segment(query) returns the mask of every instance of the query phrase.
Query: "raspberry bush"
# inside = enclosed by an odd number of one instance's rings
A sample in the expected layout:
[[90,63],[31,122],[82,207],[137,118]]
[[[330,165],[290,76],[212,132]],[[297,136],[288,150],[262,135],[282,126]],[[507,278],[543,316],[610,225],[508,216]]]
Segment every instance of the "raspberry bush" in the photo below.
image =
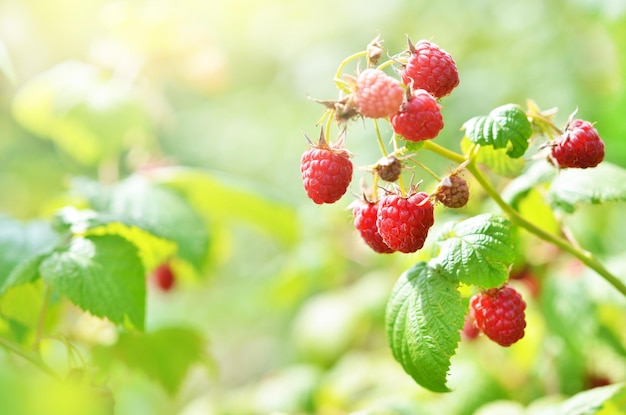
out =
[[[337,137],[335,147],[349,152],[353,129],[372,123],[371,144],[380,150],[380,159],[360,168],[359,189],[352,194],[364,194],[351,204],[355,228],[365,245],[377,253],[401,255],[419,252],[417,262],[400,276],[387,302],[386,315],[387,338],[395,359],[417,383],[435,392],[447,392],[450,362],[462,338],[472,341],[480,331],[499,346],[512,347],[523,340],[527,327],[525,298],[511,285],[522,282],[518,268],[523,265],[520,232],[530,234],[574,258],[613,286],[616,291],[626,296],[626,285],[590,253],[581,248],[564,226],[559,230],[547,229],[529,219],[520,206],[538,189],[546,212],[559,227],[561,215],[573,212],[577,205],[626,199],[626,194],[614,187],[616,180],[626,179],[626,172],[604,161],[605,147],[593,122],[573,117],[561,129],[556,122],[557,110],[542,111],[530,98],[525,104],[508,103],[464,122],[457,150],[439,144],[437,138],[444,127],[446,97],[454,92],[462,75],[451,54],[425,39],[414,44],[410,39],[406,49],[381,62],[382,41],[377,37],[361,52],[352,54],[341,63],[334,79],[339,95],[336,99],[318,101],[325,106],[318,124],[326,137]],[[438,172],[418,159],[425,152],[431,152],[454,164],[452,171]],[[491,199],[496,210],[467,215],[474,196]],[[318,169],[315,174],[344,188],[333,169]],[[442,209],[454,209],[460,213],[461,219],[438,221],[444,216]],[[540,286],[535,282],[526,289],[536,298]],[[355,73],[345,73],[350,63],[355,67]],[[435,185],[424,184],[423,178],[434,179]],[[392,134],[385,139],[383,130]]]

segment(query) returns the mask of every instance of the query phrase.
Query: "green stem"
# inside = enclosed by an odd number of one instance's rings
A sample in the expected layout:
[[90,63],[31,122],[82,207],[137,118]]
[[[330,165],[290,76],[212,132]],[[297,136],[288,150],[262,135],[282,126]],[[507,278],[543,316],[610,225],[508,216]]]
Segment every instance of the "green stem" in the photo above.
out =
[[[575,246],[562,237],[552,234],[537,226],[523,217],[512,207],[502,199],[497,191],[486,178],[482,172],[474,162],[470,162],[467,167],[477,181],[486,192],[496,203],[509,218],[511,222],[526,229],[540,238],[558,247],[564,251],[569,253],[600,275],[623,295],[626,296],[626,285],[618,278],[611,273],[589,252]],[[462,163],[465,159],[462,155],[449,150],[437,144],[427,141],[423,148],[427,149],[456,162]]]
[[[347,88],[346,82],[341,79],[342,73],[346,65],[352,60],[367,56],[369,52],[365,51],[358,52],[351,55],[344,59],[340,64],[335,74],[334,78],[337,88],[342,91],[349,92],[349,88]],[[345,90],[348,89],[348,91]]]
[[48,285],[45,286],[44,297],[42,307],[39,315],[33,348],[33,352],[39,353],[40,349],[40,344],[42,337],[44,327],[45,319],[52,291],[51,287]]
[[24,350],[17,345],[4,338],[0,338],[0,346],[1,346],[13,353],[20,356],[31,363],[37,367],[45,373],[58,380],[60,380],[58,374],[51,369],[36,353],[30,353]]
[[378,144],[380,148],[381,152],[384,157],[388,157],[388,153],[385,146],[381,136],[380,129],[378,123],[376,119],[372,119],[376,133],[377,137]]

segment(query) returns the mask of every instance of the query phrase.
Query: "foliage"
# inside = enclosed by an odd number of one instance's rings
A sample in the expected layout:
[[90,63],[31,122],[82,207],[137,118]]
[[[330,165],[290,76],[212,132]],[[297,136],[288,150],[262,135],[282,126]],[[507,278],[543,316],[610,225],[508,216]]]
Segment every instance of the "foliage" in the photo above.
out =
[[[592,2],[503,5],[498,2],[435,4],[421,2],[287,3],[278,1],[217,4],[210,2],[108,2],[66,0],[51,6],[35,0],[6,0],[0,8],[0,213],[0,414],[154,413],[433,414],[497,413],[507,405],[522,413],[612,414],[623,410],[626,346],[622,325],[626,304],[619,290],[626,268],[622,241],[625,163],[622,75],[626,73],[623,8]],[[436,222],[422,251],[411,255],[374,255],[359,239],[343,206],[310,206],[297,175],[299,155],[306,145],[302,132],[318,134],[310,115],[320,106],[306,96],[328,96],[338,57],[371,39],[373,26],[386,35],[385,50],[405,47],[405,33],[434,40],[454,52],[462,82],[456,92],[441,101],[446,125],[433,143],[402,143],[398,157],[415,169],[402,171],[404,184],[421,179],[420,189],[431,193],[441,181],[422,172],[420,164],[439,175],[461,166],[471,190],[470,204],[458,211],[435,207]],[[520,291],[528,304],[526,336],[518,344],[502,350],[482,336],[472,341],[461,333],[471,294],[506,282]],[[558,170],[541,158],[553,136],[544,127],[566,122],[560,112],[519,105],[530,97],[594,119],[607,147],[606,160],[593,170]],[[380,156],[375,137],[392,133],[382,121],[373,129],[360,120],[350,124],[354,164],[368,167]],[[151,275],[161,263],[170,266],[177,280],[172,290],[161,291]],[[343,72],[360,69],[350,60]],[[356,180],[350,192],[362,193]]]

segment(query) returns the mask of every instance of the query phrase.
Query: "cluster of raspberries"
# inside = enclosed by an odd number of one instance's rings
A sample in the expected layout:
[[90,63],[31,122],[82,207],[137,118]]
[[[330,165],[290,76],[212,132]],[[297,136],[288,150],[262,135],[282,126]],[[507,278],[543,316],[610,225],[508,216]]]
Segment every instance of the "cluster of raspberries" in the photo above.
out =
[[[396,134],[408,141],[417,142],[435,138],[444,126],[439,99],[449,94],[459,83],[457,67],[451,55],[430,41],[422,40],[414,45],[409,39],[406,62],[401,64],[400,75],[401,81],[387,74],[383,70],[370,67],[360,72],[357,77],[350,79],[351,93],[340,101],[325,102],[335,111],[338,121],[343,122],[354,117],[388,120]],[[449,207],[463,207],[469,198],[469,189],[464,179],[456,172],[443,180],[432,195],[412,189],[407,195],[393,190],[382,197],[373,196],[371,201],[365,196],[352,204],[355,226],[366,243],[375,251],[381,253],[401,252],[406,253],[415,252],[423,246],[429,230],[433,223],[433,202],[438,201]],[[333,145],[329,144],[322,134],[317,144],[312,143],[301,159],[301,170],[304,186],[308,196],[317,204],[334,203],[345,194],[352,180],[353,168],[349,151],[343,148],[343,139]],[[402,168],[402,160],[391,155],[383,157],[374,167],[373,172],[384,181],[394,182],[399,178]]]

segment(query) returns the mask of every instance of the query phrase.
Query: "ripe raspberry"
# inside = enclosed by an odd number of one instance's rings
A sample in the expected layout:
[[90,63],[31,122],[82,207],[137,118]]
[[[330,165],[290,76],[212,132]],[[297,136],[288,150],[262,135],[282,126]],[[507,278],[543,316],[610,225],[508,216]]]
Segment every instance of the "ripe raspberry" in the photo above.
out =
[[507,347],[521,339],[524,335],[524,330],[526,326],[525,316],[525,312],[526,305],[520,294],[512,287],[506,285],[500,288],[493,288],[473,296],[470,301],[470,311],[475,320],[477,327],[491,339],[502,346]]
[[380,70],[370,68],[361,72],[356,81],[356,88],[354,94],[354,101],[360,112],[363,116],[371,118],[384,118],[398,111],[404,97],[404,90],[401,85],[400,82]]
[[158,266],[153,272],[151,276],[151,280],[155,283],[158,288],[163,291],[169,291],[173,288],[175,281],[175,276],[172,269],[170,265],[166,262]]
[[395,194],[388,195],[380,199],[376,224],[383,241],[392,249],[405,253],[414,252],[423,247],[430,228],[434,223],[434,208],[425,192],[417,192],[406,198]]
[[597,166],[604,158],[605,151],[603,142],[600,138],[598,133],[591,123],[580,119],[573,119],[568,125],[562,136],[557,140],[556,144],[552,149],[552,157],[560,168],[588,168]]
[[417,142],[435,138],[444,126],[440,106],[434,98],[427,91],[419,89],[413,92],[403,103],[398,112],[392,115],[390,119],[394,132],[403,136],[405,140]]
[[449,94],[459,83],[458,71],[455,63],[451,55],[437,46],[437,45],[426,40],[421,40],[414,46],[409,39],[409,50],[411,54],[405,67],[401,75],[403,82],[407,85],[413,84],[413,89],[424,89],[438,99]]
[[359,232],[362,238],[375,252],[382,253],[392,253],[395,251],[385,244],[376,226],[378,207],[377,203],[364,200],[358,200],[353,203],[354,226]]
[[467,182],[459,175],[454,173],[442,180],[442,181],[438,186],[434,193],[435,200],[450,208],[461,208],[467,204],[469,197],[469,188]]
[[349,152],[342,148],[333,148],[328,145],[325,140],[322,133],[318,144],[304,152],[301,158],[301,171],[304,187],[309,198],[311,198],[316,204],[333,203],[340,199],[346,192],[349,185],[352,179],[353,165],[349,158]]

